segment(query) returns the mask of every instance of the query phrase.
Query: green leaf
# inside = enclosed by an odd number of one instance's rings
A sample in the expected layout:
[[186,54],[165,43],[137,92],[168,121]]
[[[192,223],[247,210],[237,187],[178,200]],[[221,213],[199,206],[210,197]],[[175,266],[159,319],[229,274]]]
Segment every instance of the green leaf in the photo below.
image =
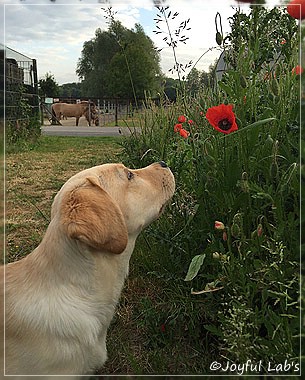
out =
[[291,181],[294,173],[298,174],[297,173],[297,167],[298,167],[297,163],[292,163],[286,171],[282,176],[277,189],[280,191],[284,191],[286,187]]
[[223,82],[220,81],[218,84],[219,87],[227,94],[232,97],[234,96],[234,93],[231,87]]
[[212,325],[204,325],[203,327],[207,330],[214,334],[214,335],[221,336],[222,336],[222,334],[220,330],[216,327]]
[[185,281],[190,281],[194,278],[195,278],[199,271],[201,267],[206,256],[205,254],[200,254],[202,255],[197,255],[193,258],[189,267],[188,272],[185,278]]
[[261,120],[260,120],[251,124],[244,128],[252,128],[257,127],[264,124],[269,123],[277,119],[273,117],[269,118],[268,118]]
[[246,131],[250,130],[257,127],[271,122],[277,119],[273,117],[265,119],[261,120],[260,120],[249,125],[245,127],[243,127],[227,135],[225,135],[221,138],[228,138],[228,136],[232,136],[243,132]]

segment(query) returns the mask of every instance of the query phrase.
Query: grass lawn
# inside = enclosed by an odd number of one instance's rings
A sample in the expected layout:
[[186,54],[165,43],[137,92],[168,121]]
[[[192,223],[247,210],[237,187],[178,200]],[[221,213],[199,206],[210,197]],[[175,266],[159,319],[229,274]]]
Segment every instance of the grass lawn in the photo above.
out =
[[[175,373],[179,374],[202,373],[203,360],[199,351],[181,339],[181,331],[176,333],[174,326],[170,329],[166,325],[166,331],[162,324],[167,322],[164,310],[169,313],[169,307],[174,310],[174,302],[171,298],[170,284],[154,275],[148,275],[148,268],[154,270],[158,264],[152,256],[144,233],[139,238],[131,261],[129,277],[126,282],[118,309],[111,325],[108,337],[108,346],[109,358],[103,370],[103,374],[158,374]],[[49,222],[51,206],[54,197],[60,188],[69,177],[81,170],[98,164],[120,161],[120,138],[107,138],[41,137],[35,145],[29,150],[18,152],[6,153],[6,262],[17,260],[29,253],[40,243]],[[187,327],[183,333],[189,342]]]
[[41,137],[31,150],[6,154],[6,229],[7,259],[10,261],[18,259],[30,252],[39,242],[49,222],[51,204],[56,193],[69,177],[81,170],[96,165],[117,160],[117,155],[121,149],[116,138],[91,138]]

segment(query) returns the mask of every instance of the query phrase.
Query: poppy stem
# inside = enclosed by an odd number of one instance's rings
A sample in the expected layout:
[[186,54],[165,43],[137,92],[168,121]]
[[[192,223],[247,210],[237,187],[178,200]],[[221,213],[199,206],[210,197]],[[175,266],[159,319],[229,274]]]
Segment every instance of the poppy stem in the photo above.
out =
[[226,173],[226,169],[227,165],[226,160],[226,136],[225,134],[223,141],[224,141],[223,146],[223,153],[224,151],[223,156],[223,179],[225,183]]

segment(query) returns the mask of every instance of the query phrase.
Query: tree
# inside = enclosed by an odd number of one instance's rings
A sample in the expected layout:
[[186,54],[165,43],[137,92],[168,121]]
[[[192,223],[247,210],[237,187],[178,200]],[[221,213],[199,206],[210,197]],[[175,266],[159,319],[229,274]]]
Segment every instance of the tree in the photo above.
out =
[[167,98],[172,101],[176,101],[177,94],[179,87],[180,89],[179,80],[177,79],[175,79],[167,77],[164,80],[164,88],[163,90]]
[[84,43],[81,56],[78,62],[76,73],[82,81],[84,92],[87,96],[100,97],[125,97],[132,98],[135,96],[139,98],[143,98],[146,92],[155,93],[159,88],[159,78],[161,74],[159,53],[155,50],[153,42],[145,33],[141,25],[136,23],[135,28],[130,30],[126,28],[118,21],[112,19],[110,23],[107,31],[96,30],[94,38]]
[[199,69],[193,68],[192,69],[187,76],[186,81],[186,88],[188,92],[189,93],[193,95],[198,92],[201,86],[200,80],[201,76]]
[[78,83],[75,82],[71,83],[66,83],[60,86],[59,87],[59,96],[62,97],[80,98],[83,96],[82,92],[82,88],[81,83]]
[[195,68],[192,68],[192,69],[187,76],[185,84],[186,86],[187,91],[192,95],[196,95],[201,90],[205,87],[210,87],[212,88],[214,84],[215,70],[217,62],[214,63],[209,66],[209,72],[201,71]]
[[44,79],[40,79],[39,82],[39,95],[45,97],[55,97],[59,96],[59,87],[55,79],[53,74],[49,73],[46,73]]

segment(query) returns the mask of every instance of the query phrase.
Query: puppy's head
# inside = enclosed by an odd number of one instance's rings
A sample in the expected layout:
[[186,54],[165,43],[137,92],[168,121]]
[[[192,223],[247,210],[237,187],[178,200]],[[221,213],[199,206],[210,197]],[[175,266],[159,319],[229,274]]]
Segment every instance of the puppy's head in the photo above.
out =
[[51,219],[59,215],[64,231],[69,238],[78,240],[95,250],[119,254],[125,250],[130,236],[136,237],[142,229],[158,217],[163,210],[165,205],[173,195],[175,186],[174,178],[171,172],[163,162],[154,164],[142,169],[132,170],[121,164],[107,164],[94,167],[83,171],[70,178],[55,197],[52,207]]

